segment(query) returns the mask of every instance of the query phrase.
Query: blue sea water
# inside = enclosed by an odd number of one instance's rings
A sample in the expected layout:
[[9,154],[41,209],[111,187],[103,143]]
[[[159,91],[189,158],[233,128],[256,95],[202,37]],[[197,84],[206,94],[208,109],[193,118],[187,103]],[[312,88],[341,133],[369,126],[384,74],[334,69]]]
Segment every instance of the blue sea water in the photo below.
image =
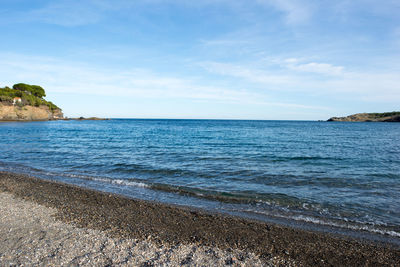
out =
[[260,219],[282,220],[368,232],[396,239],[400,237],[400,123],[356,123],[334,122],[279,121],[191,120],[160,120],[114,119],[105,121],[84,121],[14,122],[0,123],[0,170],[31,174],[44,178],[62,181],[100,190],[119,193],[131,197],[190,206]]

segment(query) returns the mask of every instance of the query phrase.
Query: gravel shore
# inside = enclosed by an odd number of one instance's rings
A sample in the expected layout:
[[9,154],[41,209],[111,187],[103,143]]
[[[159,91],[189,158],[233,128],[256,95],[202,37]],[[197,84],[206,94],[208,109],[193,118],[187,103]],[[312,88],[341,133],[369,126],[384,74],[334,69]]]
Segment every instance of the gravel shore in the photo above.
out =
[[7,266],[23,265],[28,266],[34,265],[71,266],[105,266],[109,265],[118,266],[139,266],[166,265],[179,266],[183,265],[200,266],[223,266],[232,262],[239,266],[262,266],[263,262],[255,255],[238,250],[232,250],[228,251],[206,246],[198,246],[194,244],[173,246],[155,244],[150,240],[141,240],[129,238],[113,238],[103,231],[81,228],[55,220],[56,209],[15,198],[11,193],[0,193],[0,266]]
[[156,203],[136,200],[59,183],[42,180],[24,175],[0,172],[0,266],[19,265],[101,265],[158,266],[162,265],[177,266],[185,265],[196,266],[222,266],[226,265],[243,266],[399,266],[400,258],[400,248],[320,233],[311,232],[234,217],[211,214],[205,212]]

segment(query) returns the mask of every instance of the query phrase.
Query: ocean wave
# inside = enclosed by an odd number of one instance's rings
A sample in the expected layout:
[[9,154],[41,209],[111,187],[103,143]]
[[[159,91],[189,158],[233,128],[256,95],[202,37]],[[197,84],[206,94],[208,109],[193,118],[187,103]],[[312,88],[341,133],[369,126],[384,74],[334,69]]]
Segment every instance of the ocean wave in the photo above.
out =
[[149,185],[145,184],[146,183],[131,181],[127,180],[115,179],[114,181],[114,178],[111,182],[111,183],[121,185],[132,186],[136,187],[149,188]]
[[400,232],[394,230],[386,229],[382,229],[387,225],[385,224],[380,225],[378,224],[357,222],[353,222],[346,218],[342,218],[342,221],[338,219],[335,221],[325,217],[324,219],[319,218],[310,216],[300,215],[295,215],[288,213],[280,213],[275,211],[269,212],[262,210],[247,209],[245,212],[250,213],[260,214],[262,215],[285,219],[315,224],[316,225],[320,225],[345,229],[349,230],[360,231],[365,231],[382,235],[386,235],[397,238],[400,237]]
[[15,172],[19,172],[41,176],[50,177],[72,178],[90,181],[94,181],[104,183],[121,185],[137,187],[145,188],[149,188],[149,185],[141,181],[132,178],[122,179],[118,179],[107,177],[94,176],[81,174],[62,172],[64,173],[60,173],[51,171],[47,171],[36,168],[31,167],[20,164],[13,164],[11,165],[7,163],[0,162],[0,170]]
[[105,183],[121,185],[138,187],[147,188],[150,186],[148,184],[131,179],[118,179],[103,177],[89,176],[85,175],[73,174],[63,174],[63,176],[74,178],[85,179],[83,180],[88,180]]
[[314,156],[297,156],[279,157],[275,157],[273,156],[269,158],[271,158],[271,161],[276,162],[295,161],[336,161],[340,161],[344,160],[343,158],[333,157]]
[[[305,202],[305,200],[279,193],[258,193],[251,191],[229,192],[184,186],[156,183],[145,182],[142,180],[134,178],[117,178],[97,176],[66,172],[60,173],[33,168],[19,164],[13,164],[0,162],[0,169],[20,172],[41,176],[54,177],[60,177],[66,179],[71,178],[121,186],[144,188],[177,194],[192,197],[211,200],[231,204],[245,204],[245,206],[236,206],[238,211],[255,213],[298,221],[353,230],[360,231],[367,231],[373,233],[400,238],[400,232],[392,229],[393,227],[376,223],[357,221],[353,220],[354,215],[344,216],[340,216],[341,212],[335,215],[334,209],[318,203]],[[252,207],[250,210],[244,207]],[[377,218],[374,218],[374,222],[377,222]],[[357,208],[361,210],[362,206]]]
[[362,224],[364,225],[355,225],[347,223],[340,223],[331,221],[327,221],[316,218],[304,216],[305,215],[300,215],[296,216],[290,216],[289,218],[297,221],[301,221],[310,222],[316,224],[331,226],[350,229],[359,231],[360,230],[376,233],[385,235],[389,235],[395,237],[400,237],[400,232],[397,232],[393,230],[386,230],[377,228],[377,227],[378,226]]

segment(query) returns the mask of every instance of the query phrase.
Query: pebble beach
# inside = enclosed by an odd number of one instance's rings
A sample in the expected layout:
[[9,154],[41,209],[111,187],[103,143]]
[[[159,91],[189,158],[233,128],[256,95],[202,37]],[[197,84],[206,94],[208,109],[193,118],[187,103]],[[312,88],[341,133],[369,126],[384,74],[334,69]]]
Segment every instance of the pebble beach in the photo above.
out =
[[0,173],[0,266],[21,265],[135,266],[332,266],[398,266],[400,258],[400,248],[387,244],[375,243],[322,233],[305,231],[277,225],[234,217],[208,213],[204,211],[133,199],[111,194],[99,192],[61,183],[42,180],[29,176],[4,172]]

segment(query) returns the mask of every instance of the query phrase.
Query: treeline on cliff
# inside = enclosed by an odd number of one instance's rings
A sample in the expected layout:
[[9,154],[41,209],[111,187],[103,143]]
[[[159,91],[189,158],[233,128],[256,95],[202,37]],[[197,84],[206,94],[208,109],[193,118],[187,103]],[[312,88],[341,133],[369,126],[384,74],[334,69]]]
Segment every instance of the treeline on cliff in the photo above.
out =
[[51,111],[53,111],[60,108],[54,104],[50,101],[45,100],[44,97],[46,96],[45,91],[41,86],[36,85],[32,85],[21,83],[17,83],[19,84],[14,84],[11,88],[7,86],[3,88],[0,88],[0,102],[5,102],[10,104],[14,104],[14,99],[17,97],[21,98],[21,102],[17,102],[16,104],[21,106],[28,105],[34,106],[38,107],[42,105],[48,106]]
[[368,114],[371,118],[375,118],[377,119],[386,117],[399,116],[400,116],[400,112],[394,111],[392,112],[376,113],[368,113]]

